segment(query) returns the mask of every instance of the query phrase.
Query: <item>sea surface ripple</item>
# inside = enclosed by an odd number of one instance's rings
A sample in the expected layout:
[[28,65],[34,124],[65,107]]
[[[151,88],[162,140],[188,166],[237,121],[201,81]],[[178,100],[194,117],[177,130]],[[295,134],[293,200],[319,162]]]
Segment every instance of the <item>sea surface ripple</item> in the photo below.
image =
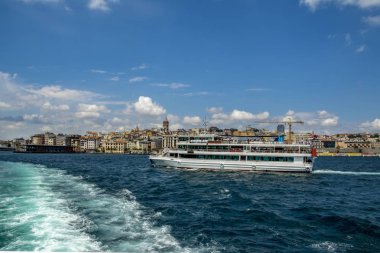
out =
[[23,251],[98,251],[153,252],[380,252],[380,159],[376,157],[319,157],[314,172],[310,174],[269,174],[193,171],[151,167],[147,156],[79,154],[16,154],[8,152],[0,152],[0,250]]

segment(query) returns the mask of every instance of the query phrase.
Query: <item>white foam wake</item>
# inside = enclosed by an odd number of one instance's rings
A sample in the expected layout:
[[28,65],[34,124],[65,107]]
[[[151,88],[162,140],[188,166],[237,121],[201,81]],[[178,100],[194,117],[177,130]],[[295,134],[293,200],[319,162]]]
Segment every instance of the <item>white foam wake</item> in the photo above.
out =
[[2,177],[4,190],[0,193],[1,199],[0,204],[0,208],[2,215],[0,219],[0,232],[3,232],[7,237],[5,245],[0,250],[23,251],[102,251],[102,244],[86,232],[89,222],[85,217],[78,214],[71,210],[66,199],[52,191],[50,181],[45,179],[43,175],[39,173],[40,166],[18,163],[0,163],[2,171],[7,171],[6,177]]
[[345,171],[327,170],[315,170],[311,173],[316,174],[331,174],[348,175],[355,175],[359,176],[362,175],[367,175],[380,176],[380,172],[361,172],[349,171]]
[[0,228],[0,232],[10,233],[7,246],[0,248],[0,250],[56,251],[108,251],[141,252],[208,252],[217,250],[208,248],[185,248],[171,235],[170,226],[156,226],[155,221],[159,213],[150,214],[144,211],[145,207],[138,203],[135,196],[127,188],[116,195],[109,194],[95,185],[84,181],[82,177],[68,175],[65,171],[30,164],[16,163],[6,163],[6,167],[16,174],[12,179],[8,178],[10,184],[17,183],[17,197],[12,193],[4,194],[0,192],[0,209],[7,212],[6,218],[0,217],[0,225],[5,225],[5,232]]

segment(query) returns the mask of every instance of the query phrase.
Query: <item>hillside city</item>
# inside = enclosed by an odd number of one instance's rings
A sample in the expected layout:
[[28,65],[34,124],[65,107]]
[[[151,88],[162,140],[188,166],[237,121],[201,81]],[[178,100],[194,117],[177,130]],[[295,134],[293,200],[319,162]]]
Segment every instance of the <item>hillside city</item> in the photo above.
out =
[[248,139],[254,141],[277,141],[278,136],[284,136],[287,143],[311,143],[317,150],[319,156],[374,156],[380,155],[380,139],[378,133],[339,134],[329,135],[319,135],[312,133],[292,133],[289,141],[289,134],[286,130],[284,125],[278,125],[276,131],[269,131],[265,129],[259,129],[248,127],[244,130],[240,130],[232,128],[222,129],[215,127],[204,128],[180,129],[173,131],[169,130],[169,121],[165,119],[160,129],[156,128],[142,130],[137,127],[129,131],[101,133],[88,131],[85,135],[71,134],[56,134],[49,132],[41,133],[32,135],[29,139],[19,138],[12,140],[0,141],[0,150],[13,150],[17,152],[52,153],[82,152],[91,153],[137,154],[148,154],[159,153],[165,148],[176,148],[178,137],[192,135],[198,135],[203,133],[216,134],[226,139],[237,138]]

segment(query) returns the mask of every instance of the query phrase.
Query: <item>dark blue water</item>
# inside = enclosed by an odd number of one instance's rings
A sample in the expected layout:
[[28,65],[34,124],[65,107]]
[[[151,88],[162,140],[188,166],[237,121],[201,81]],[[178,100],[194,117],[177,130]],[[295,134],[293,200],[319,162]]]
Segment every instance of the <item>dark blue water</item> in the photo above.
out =
[[380,252],[380,158],[344,157],[318,157],[313,174],[265,174],[189,171],[161,168],[152,168],[146,156],[61,154],[17,154],[2,152],[0,158],[0,250],[99,251],[162,252]]

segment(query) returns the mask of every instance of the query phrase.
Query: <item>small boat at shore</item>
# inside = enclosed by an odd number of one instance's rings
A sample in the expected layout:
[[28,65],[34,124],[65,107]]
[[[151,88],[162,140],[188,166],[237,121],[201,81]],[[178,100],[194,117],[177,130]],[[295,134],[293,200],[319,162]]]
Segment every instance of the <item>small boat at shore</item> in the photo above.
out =
[[149,158],[153,166],[187,169],[201,169],[223,171],[241,171],[264,172],[299,172],[308,173],[312,172],[314,162],[316,155],[316,151],[310,144],[288,144],[281,142],[267,142],[246,140],[242,141],[236,140],[224,140],[212,134],[203,134],[194,136],[178,136],[177,148],[169,149],[165,149],[160,155],[151,155]]

